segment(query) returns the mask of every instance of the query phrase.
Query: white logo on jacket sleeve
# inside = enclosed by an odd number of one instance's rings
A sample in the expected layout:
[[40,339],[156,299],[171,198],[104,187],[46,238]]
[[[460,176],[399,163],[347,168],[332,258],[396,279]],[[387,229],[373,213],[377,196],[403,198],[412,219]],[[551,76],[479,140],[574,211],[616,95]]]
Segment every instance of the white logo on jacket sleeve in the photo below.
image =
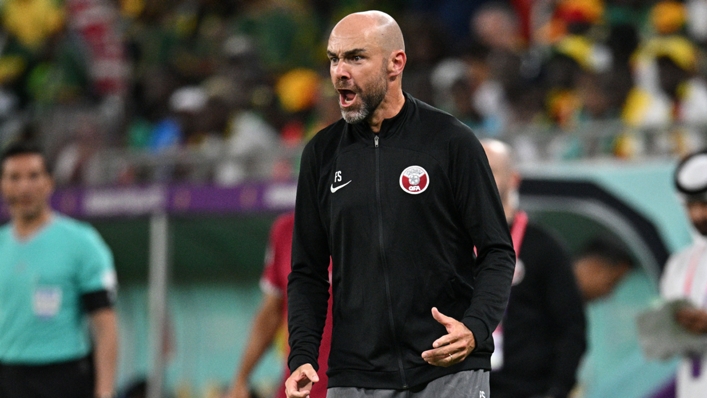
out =
[[[330,188],[331,193],[335,193],[335,192],[349,184],[352,180],[349,180],[349,181],[343,184],[341,184],[335,187],[333,183]],[[342,173],[341,171],[337,171],[335,172],[334,181],[335,183],[343,181],[342,180]]]
[[419,166],[410,166],[403,170],[400,176],[400,186],[406,193],[413,194],[418,194],[424,192],[429,185],[430,180],[429,175],[425,169]]

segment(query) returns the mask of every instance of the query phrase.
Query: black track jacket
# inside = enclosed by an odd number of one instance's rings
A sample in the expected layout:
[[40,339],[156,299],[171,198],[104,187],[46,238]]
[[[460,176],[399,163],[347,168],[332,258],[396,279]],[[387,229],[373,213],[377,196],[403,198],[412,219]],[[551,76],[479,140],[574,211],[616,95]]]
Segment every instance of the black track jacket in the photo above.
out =
[[[329,256],[333,262],[333,333],[328,374],[330,387],[348,387],[394,389],[413,389],[439,377],[463,370],[490,369],[490,355],[493,350],[492,332],[502,317],[509,295],[515,260],[508,227],[484,150],[471,130],[453,117],[406,94],[406,103],[398,115],[383,122],[380,132],[376,135],[366,123],[351,125],[342,119],[319,132],[306,146],[303,152],[297,194],[291,271],[288,284],[289,366],[292,371],[306,362],[317,368],[317,355],[327,310]],[[432,348],[432,342],[448,332],[431,315],[431,307],[464,323],[474,333],[477,347],[465,361],[447,368],[429,365],[421,357],[421,352]]]

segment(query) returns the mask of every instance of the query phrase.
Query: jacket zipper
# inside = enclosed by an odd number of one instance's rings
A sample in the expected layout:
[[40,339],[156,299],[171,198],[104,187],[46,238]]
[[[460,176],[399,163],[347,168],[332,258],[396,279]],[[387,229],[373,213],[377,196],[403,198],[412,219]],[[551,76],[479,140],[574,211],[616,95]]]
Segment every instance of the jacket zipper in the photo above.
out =
[[402,358],[400,346],[398,342],[395,324],[390,287],[388,271],[388,266],[385,255],[383,233],[383,218],[380,183],[380,163],[379,136],[376,134],[374,138],[375,149],[376,185],[376,193],[378,217],[379,224],[378,225],[379,247],[384,276],[385,287],[388,305],[388,313],[390,326],[393,339],[393,343],[396,349],[398,363],[402,384],[404,389],[408,388]]

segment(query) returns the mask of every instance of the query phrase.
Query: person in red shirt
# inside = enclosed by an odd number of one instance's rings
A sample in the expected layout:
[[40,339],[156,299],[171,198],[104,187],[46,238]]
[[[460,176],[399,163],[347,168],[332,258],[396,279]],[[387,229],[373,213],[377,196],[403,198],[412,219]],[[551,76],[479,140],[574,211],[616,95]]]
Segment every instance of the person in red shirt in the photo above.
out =
[[[287,309],[287,281],[291,266],[291,252],[294,221],[294,212],[289,212],[280,216],[275,220],[271,229],[265,261],[265,267],[260,282],[261,289],[264,295],[261,305],[254,319],[250,335],[242,358],[231,387],[226,398],[251,398],[248,383],[249,377],[258,362],[277,337],[277,331],[282,330],[286,331]],[[326,398],[327,382],[326,372],[331,340],[332,322],[332,303],[330,290],[329,308],[319,353],[320,381],[312,387],[310,398]],[[276,397],[281,398],[285,396],[284,381],[279,386]],[[285,365],[285,380],[290,373]]]

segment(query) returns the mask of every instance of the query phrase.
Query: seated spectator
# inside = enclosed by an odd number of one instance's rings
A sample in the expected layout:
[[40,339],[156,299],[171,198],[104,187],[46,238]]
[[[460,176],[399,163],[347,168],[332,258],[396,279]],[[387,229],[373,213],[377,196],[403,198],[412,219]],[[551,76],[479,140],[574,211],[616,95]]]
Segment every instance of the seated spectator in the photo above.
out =
[[6,0],[2,6],[2,23],[5,29],[12,37],[18,41],[19,45],[33,53],[39,52],[50,37],[58,32],[63,27],[64,21],[64,14],[62,9],[58,2],[51,0]]
[[462,78],[469,87],[469,93],[474,108],[478,112],[481,119],[479,123],[484,129],[478,133],[485,136],[499,136],[504,130],[505,124],[508,119],[508,108],[504,86],[495,76],[490,60],[490,49],[483,44],[473,43],[462,50],[462,58],[467,66],[466,76]]
[[97,156],[102,146],[102,139],[96,122],[86,117],[79,119],[76,131],[70,142],[63,147],[58,154],[54,168],[54,179],[58,185],[78,185],[83,184],[94,185],[101,182],[101,177],[100,158]]
[[501,2],[493,1],[482,5],[471,18],[470,25],[472,38],[488,48],[487,62],[490,67],[492,79],[500,83],[505,88],[514,83],[523,72],[521,66],[523,59],[526,45],[522,35],[519,17],[513,8]]
[[598,238],[590,241],[581,249],[574,261],[574,272],[585,302],[596,300],[608,296],[625,275],[633,268],[634,262],[628,251],[619,244],[607,239]]
[[[261,106],[266,108],[271,105],[274,95],[269,87],[263,85],[248,98],[248,103],[239,104],[230,118],[230,129],[226,134],[224,145],[224,160],[217,165],[214,177],[214,183],[221,185],[235,185],[253,176],[267,176],[271,174],[271,170],[273,157],[267,155],[272,155],[278,146],[278,131],[264,118],[259,110]],[[262,96],[269,99],[261,99],[256,96]],[[253,104],[262,100],[263,103]]]
[[478,135],[482,136],[487,135],[492,131],[493,125],[484,125],[485,118],[477,108],[474,100],[475,88],[472,82],[467,65],[464,61],[458,58],[448,58],[437,64],[431,75],[431,80],[436,106],[450,113],[472,129]]
[[641,80],[630,92],[623,109],[622,118],[627,125],[635,127],[667,127],[675,123],[682,124],[687,128],[674,128],[670,134],[663,135],[658,150],[681,155],[692,148],[703,146],[704,141],[699,132],[688,128],[703,126],[707,124],[707,83],[697,72],[697,47],[684,37],[677,35],[655,37],[637,50],[636,73],[640,75],[642,66],[648,69],[652,64],[656,69],[656,85],[648,84],[641,85]]
[[443,28],[438,24],[436,19],[424,14],[411,14],[407,13],[399,21],[404,37],[413,37],[417,39],[406,42],[407,62],[405,72],[406,77],[403,81],[403,89],[415,97],[425,102],[431,103],[434,101],[431,77],[435,64],[439,62],[444,55],[446,47],[449,42],[443,32]]

